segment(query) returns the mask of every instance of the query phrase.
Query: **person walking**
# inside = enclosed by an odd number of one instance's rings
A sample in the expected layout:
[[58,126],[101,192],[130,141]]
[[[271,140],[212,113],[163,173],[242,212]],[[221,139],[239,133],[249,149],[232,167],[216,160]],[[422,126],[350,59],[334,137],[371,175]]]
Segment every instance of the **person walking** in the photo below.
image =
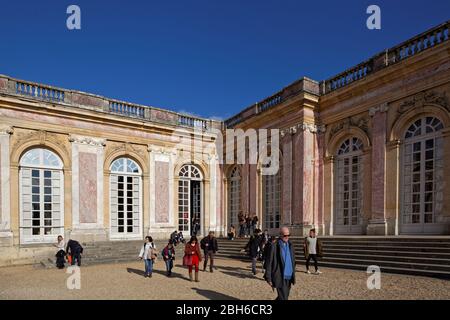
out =
[[189,277],[190,281],[193,281],[192,273],[194,267],[195,269],[195,281],[199,283],[199,276],[198,278],[199,268],[199,263],[201,262],[202,258],[200,247],[196,236],[192,236],[189,242],[186,244],[185,249],[185,254],[183,258],[183,265],[187,266],[189,271]]
[[169,277],[172,275],[173,263],[174,259],[175,261],[175,249],[172,241],[169,241],[167,246],[166,247],[165,246],[161,254],[166,265],[167,276]]
[[260,230],[255,230],[255,234],[251,236],[245,248],[249,255],[252,261],[252,271],[253,275],[257,275],[256,267],[257,261],[261,250],[261,246],[262,238],[259,233],[260,233]]
[[214,260],[214,256],[215,254],[218,250],[218,244],[213,231],[210,231],[208,235],[208,236],[203,238],[200,243],[201,247],[204,251],[204,256],[205,256],[203,268],[203,271],[206,271],[206,269],[208,262],[208,257],[210,261],[210,270],[211,274],[213,272]]
[[75,240],[70,239],[67,244],[66,250],[66,254],[71,256],[71,265],[75,265],[75,261],[77,261],[77,265],[81,267],[81,255],[83,252],[83,248],[79,242]]
[[151,278],[152,276],[153,267],[154,259],[156,259],[156,253],[155,255],[156,247],[155,245],[154,245],[152,237],[148,236],[146,236],[144,245],[143,246],[140,251],[139,258],[144,261],[145,266],[144,277],[148,277]]
[[318,262],[317,257],[321,257],[322,255],[322,246],[321,242],[316,236],[316,234],[315,229],[311,229],[309,233],[309,236],[305,238],[304,245],[304,251],[306,262],[306,273],[310,274],[309,267],[311,258],[314,262],[315,272],[315,274],[319,274],[323,273],[318,269]]
[[55,256],[56,258],[56,267],[59,269],[63,269],[65,264],[65,255],[66,257],[65,248],[65,243],[63,238],[60,234],[57,238],[57,242],[55,245],[57,248],[57,252]]
[[289,239],[290,235],[290,230],[286,227],[282,227],[280,230],[280,237],[276,242],[271,245],[268,255],[268,259],[266,263],[266,269],[264,277],[269,285],[277,290],[277,300],[288,300],[290,291],[292,285],[295,285],[295,257],[293,245]]
[[264,242],[263,251],[263,258],[262,256],[263,262],[263,273],[265,273],[267,263],[269,260],[269,256],[271,247],[276,241],[276,237],[274,236],[269,237],[268,241],[267,239],[266,241],[264,236],[263,234],[263,244]]
[[245,218],[245,235],[246,237],[250,237],[250,232],[252,220],[249,215],[246,215]]

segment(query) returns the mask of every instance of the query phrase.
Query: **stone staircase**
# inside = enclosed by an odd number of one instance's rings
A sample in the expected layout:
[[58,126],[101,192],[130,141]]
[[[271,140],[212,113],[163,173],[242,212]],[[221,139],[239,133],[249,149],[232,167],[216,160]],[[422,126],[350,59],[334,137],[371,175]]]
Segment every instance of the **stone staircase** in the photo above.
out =
[[[330,237],[322,237],[324,257],[319,260],[320,266],[327,267],[366,270],[368,266],[375,265],[379,266],[383,272],[428,276],[450,279],[450,237],[444,237]],[[245,260],[250,259],[241,251],[249,239],[236,239],[232,241],[220,238],[218,257]],[[305,262],[303,251],[303,238],[291,238],[295,246],[296,260],[297,264],[304,266]]]
[[[142,239],[138,241],[114,241],[90,243],[81,243],[84,249],[81,260],[82,266],[86,266],[100,264],[109,264],[134,261],[138,261],[138,256],[144,242]],[[56,257],[52,257],[41,261],[40,266],[47,268],[56,268]],[[160,259],[160,251],[167,245],[167,241],[160,241],[158,240],[154,242],[158,250],[158,256]],[[177,253],[179,258],[183,251],[184,245],[179,245],[176,247]]]
[[[369,265],[378,265],[382,272],[398,273],[438,277],[450,279],[450,237],[320,237],[323,243],[324,257],[319,260],[320,265],[324,267],[366,270]],[[105,264],[138,261],[138,255],[144,241],[108,241],[110,242],[82,243],[84,251],[82,258],[82,266],[98,264]],[[218,239],[219,247],[218,258],[230,259],[249,260],[248,256],[241,252],[249,239],[236,239],[232,241],[225,239]],[[295,248],[297,265],[304,265],[305,261],[302,248],[303,238],[295,237],[292,238]],[[55,257],[41,261],[40,267],[55,268]],[[178,260],[182,258],[184,245],[180,244],[176,247]],[[159,252],[168,242],[157,240],[155,243]]]

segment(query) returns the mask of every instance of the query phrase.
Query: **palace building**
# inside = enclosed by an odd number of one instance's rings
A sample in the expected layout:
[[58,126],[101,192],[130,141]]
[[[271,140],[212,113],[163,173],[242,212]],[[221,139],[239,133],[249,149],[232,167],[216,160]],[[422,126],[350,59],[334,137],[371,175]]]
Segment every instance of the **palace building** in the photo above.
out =
[[[58,234],[85,242],[140,240],[149,234],[158,239],[165,239],[176,229],[188,235],[197,223],[200,227],[199,233],[204,234],[211,230],[223,236],[232,224],[238,226],[238,213],[258,216],[260,227],[273,232],[282,225],[289,225],[295,235],[305,235],[313,226],[322,235],[450,235],[450,60],[449,21],[391,48],[325,81],[316,81],[305,77],[223,122],[189,116],[162,109],[120,101],[92,94],[0,76],[0,265],[23,263],[50,250]],[[227,129],[240,129],[244,132],[254,129],[279,129],[279,150],[269,150],[279,153],[279,170],[274,175],[261,175],[261,163],[222,164],[223,151],[213,146]]]

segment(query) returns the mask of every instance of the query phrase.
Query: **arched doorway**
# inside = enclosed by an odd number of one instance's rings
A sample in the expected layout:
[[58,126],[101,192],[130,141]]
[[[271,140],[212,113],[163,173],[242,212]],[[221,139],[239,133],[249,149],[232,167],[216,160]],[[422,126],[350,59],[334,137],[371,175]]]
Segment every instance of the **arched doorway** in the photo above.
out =
[[238,218],[239,211],[241,210],[241,174],[239,169],[236,165],[232,170],[228,178],[228,211],[228,227],[234,226],[238,230],[239,223]]
[[203,177],[201,171],[194,165],[187,164],[180,169],[178,176],[179,176],[178,187],[178,230],[189,235],[198,235],[204,227],[203,224],[203,205],[202,201]]
[[428,116],[417,120],[409,126],[404,135],[405,140],[402,152],[402,170],[401,174],[402,180],[401,219],[400,228],[400,232],[404,234],[437,234],[445,232],[445,224],[439,223],[439,218],[442,210],[443,192],[443,167],[444,163],[443,154],[443,140],[441,132],[444,127],[441,121],[434,117]]
[[20,159],[19,179],[20,199],[20,243],[47,243],[55,241],[57,235],[64,235],[64,177],[62,169],[63,165],[62,160],[53,152],[47,149],[41,148],[35,148],[26,152]]
[[115,239],[142,239],[142,171],[138,164],[130,158],[123,157],[115,160],[110,167],[110,238]]
[[361,215],[362,199],[362,157],[363,143],[359,138],[353,137],[346,140],[342,143],[337,151],[336,157],[335,188],[335,222],[335,234],[362,234],[362,219]]

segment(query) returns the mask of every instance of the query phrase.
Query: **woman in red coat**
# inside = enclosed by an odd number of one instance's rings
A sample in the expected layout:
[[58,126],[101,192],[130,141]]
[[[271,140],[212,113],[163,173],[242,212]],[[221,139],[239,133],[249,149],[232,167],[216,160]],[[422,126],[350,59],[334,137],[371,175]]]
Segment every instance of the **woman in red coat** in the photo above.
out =
[[199,263],[201,262],[202,258],[200,247],[197,239],[194,235],[186,245],[185,248],[185,255],[183,259],[183,264],[187,266],[188,266],[189,272],[189,277],[192,282],[193,279],[192,274],[192,270],[194,266],[195,268],[195,282],[199,282],[198,276],[199,270]]

